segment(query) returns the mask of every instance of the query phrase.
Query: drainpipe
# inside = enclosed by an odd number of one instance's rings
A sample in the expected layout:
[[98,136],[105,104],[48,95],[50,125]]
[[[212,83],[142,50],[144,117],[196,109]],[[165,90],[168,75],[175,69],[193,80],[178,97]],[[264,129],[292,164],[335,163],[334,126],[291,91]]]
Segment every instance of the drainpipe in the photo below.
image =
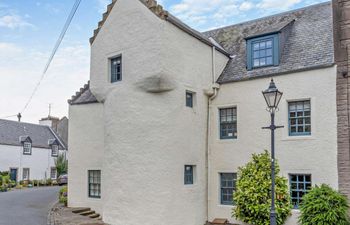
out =
[[207,221],[209,221],[210,201],[211,203],[210,194],[210,166],[210,159],[211,153],[210,149],[211,141],[211,115],[210,111],[211,107],[211,103],[216,97],[218,93],[219,87],[215,85],[216,81],[216,68],[215,70],[216,59],[215,55],[216,53],[216,49],[213,45],[212,50],[212,85],[213,93],[208,96],[208,100],[207,117],[207,144],[206,142],[207,151],[206,156],[207,154],[207,172]]

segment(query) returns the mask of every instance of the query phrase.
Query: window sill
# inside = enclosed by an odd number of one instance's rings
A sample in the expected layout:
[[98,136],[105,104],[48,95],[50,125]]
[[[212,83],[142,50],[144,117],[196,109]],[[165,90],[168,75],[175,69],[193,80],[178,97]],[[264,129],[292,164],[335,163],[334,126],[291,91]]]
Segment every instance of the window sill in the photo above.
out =
[[226,208],[230,208],[231,209],[237,207],[233,205],[227,205],[219,204],[218,207]]
[[307,140],[316,140],[316,138],[314,136],[310,135],[307,135],[303,136],[289,136],[285,137],[280,141],[292,141]]

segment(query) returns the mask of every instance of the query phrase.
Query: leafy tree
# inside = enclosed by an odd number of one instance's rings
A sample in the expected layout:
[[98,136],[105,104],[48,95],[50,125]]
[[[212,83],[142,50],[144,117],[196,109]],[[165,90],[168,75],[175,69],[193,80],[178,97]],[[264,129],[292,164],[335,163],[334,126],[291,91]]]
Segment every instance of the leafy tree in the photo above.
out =
[[303,225],[324,225],[350,225],[348,214],[347,214],[349,207],[346,197],[337,192],[327,185],[323,184],[320,187],[316,186],[305,195],[303,196],[301,205],[299,207],[301,212],[301,216],[299,218],[299,223]]
[[[236,191],[234,194],[234,202],[236,206],[233,210],[233,216],[246,223],[257,225],[270,225],[271,189],[271,162],[270,155],[266,150],[264,153],[258,154],[253,154],[251,161],[247,163],[244,167],[240,167],[238,173],[238,179],[236,185]],[[277,225],[282,225],[290,214],[291,210],[290,199],[287,182],[287,179],[279,175],[280,170],[277,161],[276,163],[275,190],[276,196],[275,201]]]
[[64,154],[59,154],[59,155],[55,160],[55,164],[57,172],[58,177],[59,176],[68,172],[68,160],[67,162],[66,158]]

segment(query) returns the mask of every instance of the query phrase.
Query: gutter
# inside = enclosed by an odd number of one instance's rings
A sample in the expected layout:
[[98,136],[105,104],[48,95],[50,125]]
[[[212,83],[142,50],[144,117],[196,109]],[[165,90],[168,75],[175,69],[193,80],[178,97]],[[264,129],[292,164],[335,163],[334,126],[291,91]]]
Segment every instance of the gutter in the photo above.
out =
[[207,221],[209,221],[209,216],[211,199],[210,197],[211,193],[210,184],[210,173],[211,163],[210,165],[211,157],[211,153],[210,149],[211,143],[211,112],[210,114],[211,107],[211,103],[216,97],[218,93],[218,91],[220,87],[216,82],[216,76],[215,78],[216,73],[215,62],[216,64],[216,59],[215,55],[216,51],[216,47],[214,45],[212,48],[212,85],[213,93],[208,95],[208,99],[207,118],[207,134],[206,145],[207,149],[206,156],[206,166],[207,182],[206,187],[207,185]]

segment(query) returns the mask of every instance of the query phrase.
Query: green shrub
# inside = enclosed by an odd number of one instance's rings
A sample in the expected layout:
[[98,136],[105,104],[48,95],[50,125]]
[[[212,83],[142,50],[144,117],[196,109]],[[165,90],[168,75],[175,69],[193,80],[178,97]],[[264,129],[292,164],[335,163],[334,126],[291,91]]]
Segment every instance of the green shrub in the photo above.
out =
[[[251,161],[247,163],[244,167],[240,167],[238,171],[238,179],[236,185],[236,190],[234,194],[234,202],[236,206],[233,210],[233,216],[246,223],[257,225],[270,225],[271,189],[271,162],[270,155],[266,150],[264,153],[258,154],[253,154]],[[278,225],[282,225],[290,214],[291,210],[290,199],[287,182],[287,179],[279,175],[280,170],[277,161],[276,164],[276,179],[275,177],[276,185],[276,197],[275,204],[277,216],[276,219]]]
[[63,205],[67,206],[68,194],[68,190],[66,185],[65,187],[61,188],[59,192],[59,202],[65,204]]
[[299,223],[303,225],[316,225],[320,224],[331,225],[350,225],[348,214],[347,214],[349,207],[346,197],[337,192],[327,185],[323,184],[320,187],[316,186],[305,195],[303,196],[302,201],[299,207],[301,212],[299,219]]

